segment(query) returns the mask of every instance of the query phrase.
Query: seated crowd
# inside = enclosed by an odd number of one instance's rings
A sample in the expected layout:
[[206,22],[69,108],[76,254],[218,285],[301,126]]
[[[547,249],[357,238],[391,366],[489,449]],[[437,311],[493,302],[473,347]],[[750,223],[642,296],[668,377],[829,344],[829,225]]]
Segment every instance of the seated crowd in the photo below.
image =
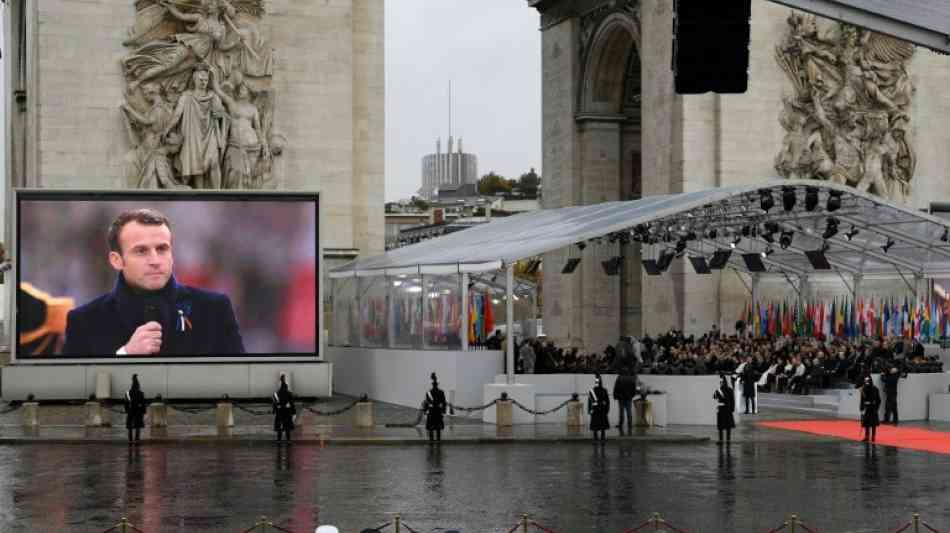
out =
[[845,382],[857,384],[869,373],[880,373],[896,367],[901,374],[943,372],[942,363],[936,356],[925,356],[922,344],[915,340],[898,338],[858,339],[799,337],[753,337],[746,335],[727,336],[714,329],[700,337],[686,336],[680,331],[672,330],[655,338],[647,336],[639,340],[626,338],[606,347],[602,353],[583,353],[577,348],[564,349],[538,339],[528,339],[518,344],[516,367],[520,373],[582,373],[605,372],[617,373],[635,366],[637,373],[675,375],[731,374],[741,370],[757,381],[761,390],[806,393],[812,388],[825,388],[837,383]]

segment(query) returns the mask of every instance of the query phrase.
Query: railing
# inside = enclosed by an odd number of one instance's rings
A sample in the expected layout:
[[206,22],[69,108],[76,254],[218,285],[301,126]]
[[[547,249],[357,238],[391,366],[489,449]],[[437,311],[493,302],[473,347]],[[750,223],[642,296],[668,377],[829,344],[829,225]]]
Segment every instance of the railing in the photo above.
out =
[[[659,513],[654,513],[650,518],[640,525],[623,531],[622,533],[656,532],[661,531],[676,533],[688,533],[688,531],[678,527],[665,520]],[[529,533],[533,531],[539,531],[543,533],[560,533],[530,518],[528,514],[522,514],[517,523],[506,532],[509,533]],[[790,533],[818,533],[818,531],[808,526],[795,514],[792,514],[777,527],[772,529],[766,533],[777,533],[784,530]],[[379,533],[385,531],[393,533],[420,533],[420,531],[408,525],[399,514],[395,514],[392,520],[367,530]],[[919,513],[914,513],[910,521],[899,528],[889,533],[918,533],[922,532],[939,533],[941,532],[922,520]],[[253,526],[239,533],[247,533],[275,531],[285,533],[294,533],[294,532],[276,525],[265,516],[261,516]],[[119,523],[101,533],[145,533],[130,523],[126,517],[122,517]]]

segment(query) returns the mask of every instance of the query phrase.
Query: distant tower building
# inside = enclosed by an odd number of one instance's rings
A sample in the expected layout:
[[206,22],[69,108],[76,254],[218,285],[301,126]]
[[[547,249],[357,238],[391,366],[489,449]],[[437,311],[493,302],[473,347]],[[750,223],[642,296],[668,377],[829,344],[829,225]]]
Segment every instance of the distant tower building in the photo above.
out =
[[444,154],[441,149],[441,139],[436,140],[436,153],[426,155],[422,159],[422,186],[419,190],[420,196],[426,199],[431,199],[435,197],[439,189],[449,187],[454,188],[467,184],[476,184],[478,180],[477,156],[473,154],[463,152],[463,145],[461,137],[458,141],[457,152],[454,148],[451,134],[447,142],[447,149]]

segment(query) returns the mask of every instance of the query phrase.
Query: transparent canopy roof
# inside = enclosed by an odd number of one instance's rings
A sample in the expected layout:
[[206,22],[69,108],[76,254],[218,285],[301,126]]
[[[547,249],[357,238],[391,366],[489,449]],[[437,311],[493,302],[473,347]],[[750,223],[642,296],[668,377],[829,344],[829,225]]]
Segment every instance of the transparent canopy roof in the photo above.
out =
[[[749,269],[741,254],[757,254],[769,273],[780,275],[808,275],[818,272],[870,275],[940,277],[950,275],[950,224],[940,218],[901,206],[853,188],[822,181],[800,180],[774,180],[761,183],[676,194],[651,196],[636,200],[542,210],[498,219],[482,225],[349,263],[330,272],[332,277],[491,271],[524,259],[594,241],[640,243],[644,260],[674,254],[710,257],[717,250],[732,250],[727,266],[747,273]],[[805,252],[823,251],[831,270],[816,270]]]

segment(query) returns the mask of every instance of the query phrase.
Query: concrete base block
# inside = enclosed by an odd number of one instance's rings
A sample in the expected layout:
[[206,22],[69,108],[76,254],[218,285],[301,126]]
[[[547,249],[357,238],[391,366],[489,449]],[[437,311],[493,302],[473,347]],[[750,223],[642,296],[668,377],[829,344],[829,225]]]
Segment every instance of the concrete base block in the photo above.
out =
[[496,411],[496,425],[499,427],[509,427],[513,425],[513,402],[510,400],[498,400],[495,405]]
[[164,403],[156,402],[149,405],[147,411],[147,416],[149,420],[149,424],[151,428],[162,428],[167,427],[167,407]]
[[104,418],[102,405],[97,401],[88,401],[85,405],[85,410],[86,414],[85,425],[88,427],[99,427],[103,425]]
[[370,428],[375,426],[374,411],[374,404],[371,402],[358,402],[356,405],[354,410],[355,414],[355,427]]
[[216,424],[218,428],[230,428],[234,426],[233,406],[231,402],[220,402],[217,404],[216,415]]
[[31,427],[35,427],[39,426],[38,415],[38,410],[39,404],[36,402],[23,402],[21,409],[21,420],[23,426]]
[[941,421],[950,422],[950,394],[946,393],[932,393],[929,397],[929,420],[934,421]]
[[567,426],[574,429],[581,428],[583,424],[582,411],[582,402],[578,400],[571,400],[567,405]]
[[[483,385],[483,404],[487,404],[501,397],[502,393],[506,393],[510,399],[515,400],[529,409],[537,409],[535,395],[536,387],[531,384],[524,384],[518,383],[509,385],[501,383],[492,383]],[[535,415],[515,407],[512,413],[512,424],[530,424],[535,422]],[[490,423],[497,423],[497,409],[488,408],[483,411],[483,422]]]

